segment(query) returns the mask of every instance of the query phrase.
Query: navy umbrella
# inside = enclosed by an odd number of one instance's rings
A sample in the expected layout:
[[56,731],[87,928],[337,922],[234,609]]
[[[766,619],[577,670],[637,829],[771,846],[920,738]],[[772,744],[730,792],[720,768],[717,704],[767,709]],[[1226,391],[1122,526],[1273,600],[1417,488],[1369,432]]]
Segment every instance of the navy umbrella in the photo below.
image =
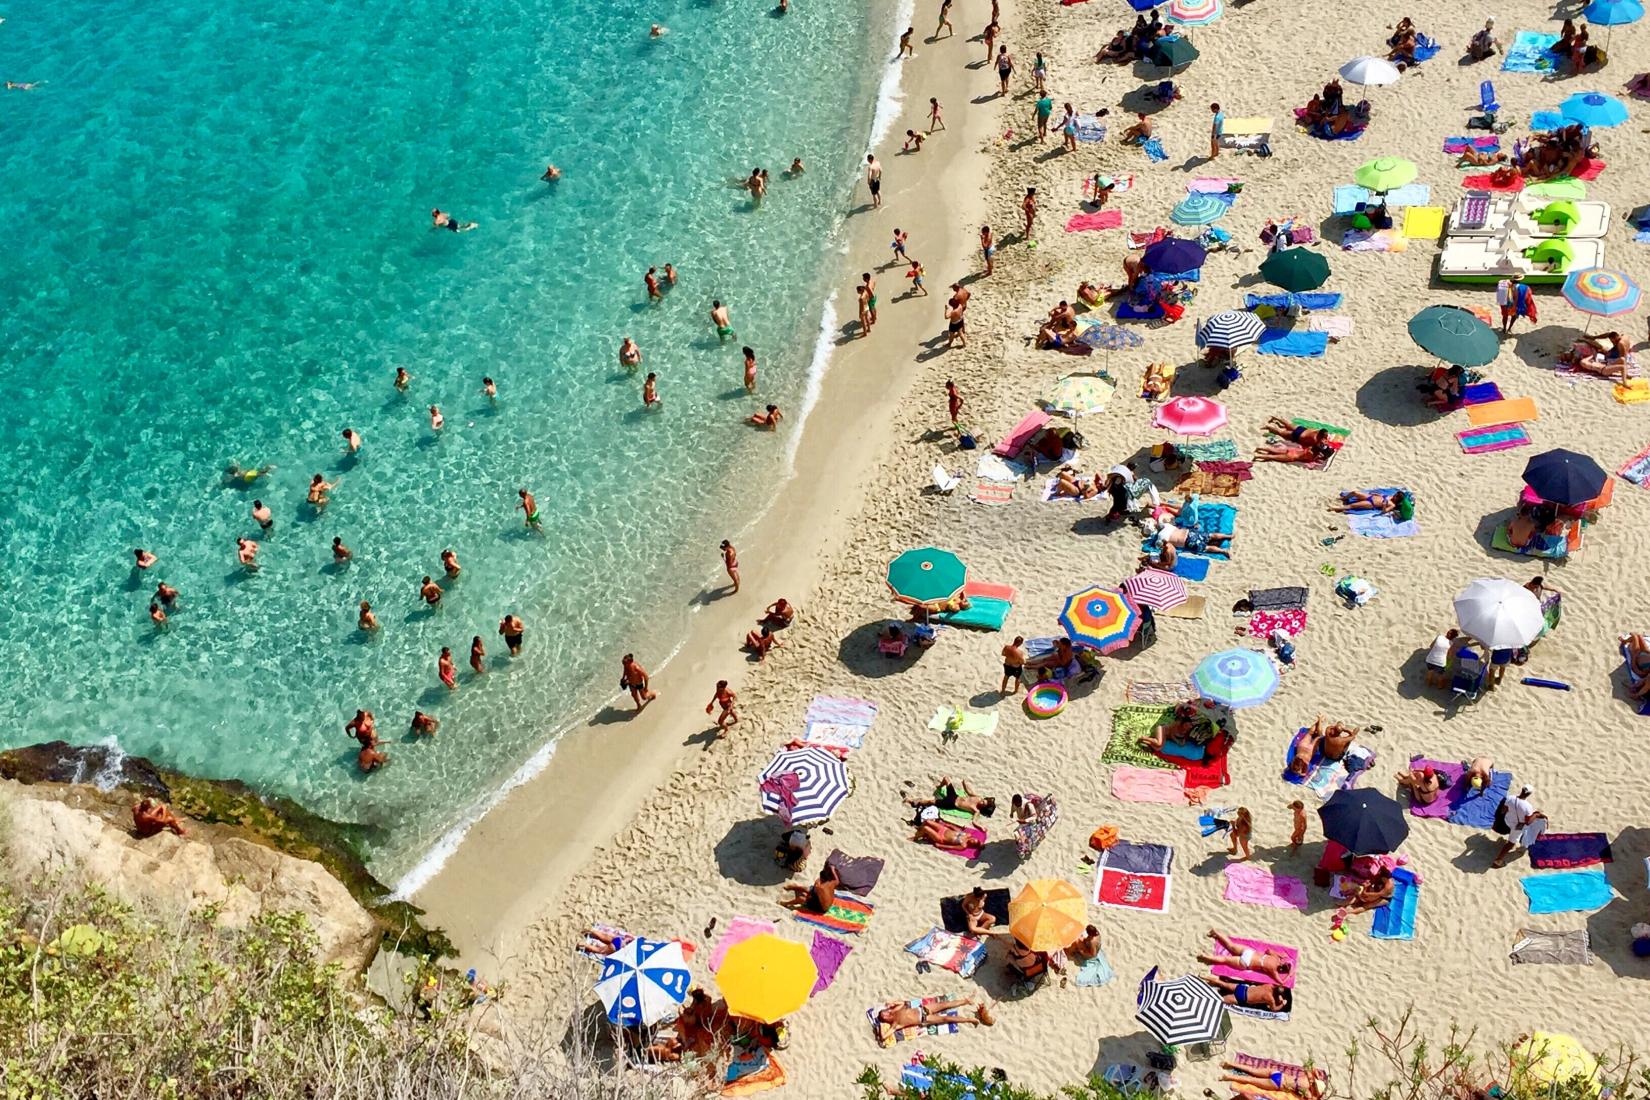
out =
[[1563,505],[1577,505],[1593,500],[1601,494],[1608,477],[1607,472],[1588,456],[1560,448],[1534,456],[1528,462],[1523,474],[1524,482],[1543,500]]
[[1389,854],[1402,844],[1409,834],[1405,811],[1396,801],[1376,790],[1354,788],[1339,790],[1318,810],[1326,838],[1340,844],[1354,855]]
[[1161,274],[1177,274],[1200,269],[1206,258],[1206,249],[1196,241],[1170,237],[1152,244],[1144,252],[1142,261],[1147,270]]

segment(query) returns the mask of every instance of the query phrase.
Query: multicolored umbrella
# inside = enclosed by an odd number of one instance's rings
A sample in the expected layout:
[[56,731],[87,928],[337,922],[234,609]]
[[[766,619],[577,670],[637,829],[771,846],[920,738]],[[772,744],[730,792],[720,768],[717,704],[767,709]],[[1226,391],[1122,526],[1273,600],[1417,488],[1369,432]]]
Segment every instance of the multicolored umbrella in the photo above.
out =
[[1222,0],[1170,0],[1166,12],[1166,20],[1171,23],[1186,26],[1202,26],[1216,21],[1223,13]]
[[1046,398],[1041,402],[1048,412],[1075,417],[1102,410],[1115,390],[1115,385],[1095,374],[1076,374],[1066,376],[1057,381]]
[[1408,332],[1415,343],[1430,354],[1452,365],[1471,367],[1483,366],[1494,360],[1500,351],[1500,342],[1495,330],[1468,311],[1459,306],[1426,306],[1408,322]]
[[736,944],[728,950],[715,976],[730,1014],[771,1024],[795,1013],[806,1003],[818,978],[818,970],[807,946],[769,933],[763,933]]
[[919,605],[944,603],[961,593],[967,578],[967,568],[954,553],[930,547],[906,551],[891,562],[887,572],[886,581],[895,598],[903,602]]
[[1377,86],[1395,84],[1401,77],[1400,71],[1390,62],[1384,59],[1367,55],[1352,59],[1339,69],[1340,76],[1348,82],[1364,86]]
[[1147,247],[1142,256],[1142,264],[1149,271],[1161,274],[1179,274],[1200,269],[1206,259],[1206,249],[1197,241],[1181,238],[1169,237]]
[[1614,97],[1599,92],[1587,92],[1571,95],[1561,102],[1559,111],[1567,121],[1591,128],[1604,128],[1616,126],[1626,122],[1629,116],[1626,104]]
[[1414,180],[1419,172],[1416,165],[1408,160],[1396,157],[1377,157],[1363,164],[1354,172],[1353,179],[1356,184],[1372,192],[1384,192],[1396,189]]
[[1300,293],[1316,289],[1326,282],[1330,274],[1330,268],[1326,258],[1320,253],[1304,247],[1293,247],[1274,252],[1263,261],[1259,269],[1262,276],[1268,283],[1292,293]]
[[658,1022],[686,1000],[692,978],[679,942],[635,938],[602,960],[602,971],[594,990],[606,1009],[608,1021],[621,1026],[647,1026]]
[[1038,879],[1027,884],[1009,906],[1009,932],[1023,945],[1032,951],[1051,952],[1067,948],[1084,934],[1087,915],[1087,901],[1083,894],[1069,881],[1062,879]]
[[1192,193],[1181,201],[1172,209],[1170,217],[1173,222],[1182,225],[1202,225],[1214,222],[1225,216],[1229,211],[1229,207],[1223,202],[1210,195],[1202,193]]
[[1155,569],[1145,569],[1121,582],[1120,588],[1134,599],[1137,604],[1157,610],[1165,610],[1187,602],[1189,594],[1185,581],[1175,574]]
[[1210,434],[1227,424],[1227,412],[1222,404],[1211,399],[1197,396],[1180,396],[1156,407],[1153,424],[1179,434],[1193,436]]
[[1173,69],[1180,69],[1189,64],[1200,56],[1199,52],[1188,39],[1175,36],[1167,36],[1158,39],[1148,50],[1147,58],[1152,64]]
[[1523,474],[1524,483],[1543,500],[1567,506],[1579,505],[1595,500],[1603,491],[1609,475],[1590,457],[1561,447],[1535,456],[1528,461]]
[[764,813],[776,814],[788,825],[811,825],[827,820],[847,797],[851,789],[843,759],[819,746],[779,750],[758,776],[760,806]]
[[1155,969],[1142,982],[1137,993],[1137,1020],[1163,1045],[1173,1047],[1220,1040],[1230,1032],[1230,1018],[1220,993],[1200,978],[1188,974],[1168,981],[1154,981]]
[[1258,705],[1270,699],[1279,685],[1280,675],[1276,666],[1267,654],[1254,650],[1235,648],[1213,654],[1199,663],[1192,675],[1192,684],[1202,698],[1237,709]]
[[1105,653],[1124,647],[1130,642],[1140,626],[1141,618],[1138,607],[1127,594],[1113,589],[1091,587],[1068,596],[1058,621],[1073,643]]
[[1199,325],[1195,333],[1195,340],[1198,348],[1211,347],[1230,350],[1257,343],[1265,330],[1264,322],[1254,313],[1238,310],[1226,310],[1215,314]]
[[1584,312],[1596,316],[1612,316],[1633,310],[1640,302],[1641,292],[1637,284],[1623,274],[1597,267],[1570,272],[1562,287],[1562,294],[1571,305]]
[[1326,838],[1343,846],[1353,855],[1377,855],[1394,852],[1410,834],[1406,812],[1394,799],[1372,788],[1351,788],[1339,790],[1318,809]]
[[1454,599],[1459,628],[1493,650],[1517,648],[1528,645],[1546,628],[1545,619],[1538,599],[1528,590],[1512,581],[1496,578],[1481,578],[1474,581]]

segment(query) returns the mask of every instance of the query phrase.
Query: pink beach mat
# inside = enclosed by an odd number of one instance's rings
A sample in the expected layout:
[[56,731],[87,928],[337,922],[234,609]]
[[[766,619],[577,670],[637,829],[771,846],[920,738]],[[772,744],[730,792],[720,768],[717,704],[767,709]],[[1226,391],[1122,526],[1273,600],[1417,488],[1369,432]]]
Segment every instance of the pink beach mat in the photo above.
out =
[[1223,896],[1226,900],[1265,907],[1306,911],[1308,904],[1307,890],[1304,881],[1290,876],[1278,875],[1249,863],[1230,863],[1225,868],[1226,883]]
[[776,932],[777,927],[774,921],[740,915],[735,915],[713,948],[709,961],[709,967],[712,972],[718,970],[729,950],[737,944],[760,934]]
[[981,849],[988,839],[985,831],[974,826],[960,826],[964,832],[968,834],[974,842],[970,847],[958,850],[948,849],[939,849],[943,852],[957,856],[966,860],[973,860],[979,857]]
[[1412,769],[1431,767],[1447,781],[1433,803],[1423,805],[1411,798],[1409,813],[1413,816],[1427,818],[1447,818],[1463,799],[1467,790],[1463,780],[1465,769],[1462,764],[1438,761],[1420,757],[1412,757],[1409,764]]
[[1114,770],[1112,777],[1112,794],[1120,800],[1127,802],[1183,805],[1187,802],[1184,776],[1178,771],[1121,765]]
[[1073,215],[1064,226],[1066,232],[1078,232],[1088,230],[1100,230],[1121,228],[1123,221],[1123,213],[1118,210],[1104,210],[1094,213],[1084,213]]
[[[1290,965],[1290,973],[1282,975],[1276,984],[1286,988],[1294,988],[1299,969],[1299,952],[1297,948],[1250,939],[1230,937],[1230,941],[1241,948],[1252,948],[1259,954],[1269,951],[1287,960]],[[1269,983],[1273,980],[1265,973],[1223,965],[1211,966],[1211,973],[1218,976],[1228,977],[1247,982]]]

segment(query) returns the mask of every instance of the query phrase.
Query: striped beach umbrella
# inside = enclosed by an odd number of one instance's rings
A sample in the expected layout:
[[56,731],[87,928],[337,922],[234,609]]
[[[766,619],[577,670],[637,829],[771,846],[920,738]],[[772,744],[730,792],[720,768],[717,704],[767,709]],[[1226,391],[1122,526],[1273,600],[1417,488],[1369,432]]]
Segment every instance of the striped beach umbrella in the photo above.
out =
[[1214,222],[1225,216],[1229,211],[1229,207],[1223,202],[1206,193],[1192,193],[1173,207],[1170,217],[1172,221],[1181,225],[1202,225]]
[[1641,296],[1640,288],[1624,274],[1595,267],[1572,272],[1567,276],[1562,287],[1562,294],[1571,305],[1584,312],[1596,316],[1611,316],[1630,311],[1638,306]]
[[1629,116],[1626,104],[1614,97],[1599,92],[1585,92],[1572,95],[1561,102],[1559,111],[1567,121],[1591,128],[1604,128],[1617,126],[1627,121]]
[[1119,587],[1140,605],[1158,610],[1164,610],[1186,603],[1190,596],[1185,581],[1177,575],[1157,569],[1145,569],[1123,581]]
[[1197,396],[1180,396],[1156,407],[1154,414],[1154,425],[1182,435],[1194,436],[1210,434],[1227,424],[1227,412],[1222,404],[1211,399]]
[[1166,10],[1166,18],[1168,22],[1185,26],[1202,26],[1216,21],[1223,13],[1222,0],[1170,0]]
[[1203,698],[1237,709],[1261,704],[1270,699],[1277,689],[1280,679],[1279,670],[1267,654],[1254,650],[1235,648],[1213,654],[1199,663],[1192,675],[1192,684]]
[[850,789],[845,763],[840,757],[822,748],[809,746],[800,748],[779,750],[758,776],[760,805],[765,813],[776,814],[788,825],[811,825],[827,820],[847,797]]
[[885,581],[896,600],[917,605],[943,603],[962,593],[967,573],[966,567],[954,553],[929,547],[905,551],[890,563]]
[[625,943],[616,951],[602,960],[602,971],[594,990],[605,1007],[609,1021],[620,1026],[647,1026],[658,1022],[685,1001],[691,982],[691,976],[679,942],[636,938]]
[[1227,310],[1214,314],[1198,326],[1195,335],[1196,345],[1201,348],[1211,347],[1230,350],[1257,343],[1265,330],[1264,322],[1255,313],[1239,310]]
[[1200,978],[1188,975],[1166,981],[1152,980],[1142,981],[1137,996],[1137,1020],[1164,1046],[1179,1046],[1221,1040],[1230,1031],[1230,1018],[1220,993]]
[[1141,620],[1138,607],[1125,593],[1112,589],[1091,587],[1068,596],[1058,621],[1073,643],[1106,653],[1126,646],[1138,630]]
[[1073,884],[1063,879],[1039,879],[1027,884],[1009,906],[1009,932],[1023,945],[1033,951],[1051,952],[1067,948],[1084,934],[1088,900]]

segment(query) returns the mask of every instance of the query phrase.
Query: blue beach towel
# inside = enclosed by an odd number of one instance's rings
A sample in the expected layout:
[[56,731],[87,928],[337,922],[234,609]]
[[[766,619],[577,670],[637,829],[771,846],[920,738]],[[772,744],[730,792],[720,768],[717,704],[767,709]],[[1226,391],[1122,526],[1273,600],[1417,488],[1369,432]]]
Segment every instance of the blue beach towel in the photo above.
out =
[[1425,35],[1418,34],[1414,54],[1416,64],[1432,59],[1440,52],[1441,46],[1434,40]]
[[1533,112],[1530,127],[1532,131],[1537,133],[1552,132],[1563,128],[1568,124],[1561,112],[1554,110],[1538,110]]
[[1465,387],[1463,391],[1463,405],[1481,404],[1504,399],[1497,383],[1492,381],[1475,383]]
[[1538,914],[1594,910],[1609,904],[1616,895],[1603,871],[1587,870],[1528,876],[1521,878],[1520,882],[1528,898],[1530,914]]
[[1252,311],[1262,306],[1268,306],[1276,310],[1287,310],[1297,304],[1304,310],[1326,310],[1338,308],[1342,304],[1343,294],[1339,292],[1308,292],[1296,294],[1270,294],[1262,295],[1246,294],[1245,299],[1245,309]]
[[1141,144],[1141,148],[1152,162],[1160,162],[1167,161],[1169,157],[1164,148],[1160,139],[1152,137]]
[[1650,244],[1650,230],[1638,230],[1633,237],[1633,242],[1641,244]]
[[1125,299],[1118,304],[1115,313],[1116,320],[1155,320],[1164,318],[1164,309],[1154,301],[1146,307],[1137,307]]
[[1483,829],[1491,828],[1500,805],[1509,792],[1512,776],[1510,772],[1492,771],[1490,784],[1487,788],[1476,793],[1469,793],[1463,800],[1448,816],[1446,820],[1460,826]]
[[1113,979],[1114,972],[1103,952],[1096,954],[1093,958],[1085,961],[1077,969],[1075,975],[1075,984],[1080,987],[1095,987],[1105,985]]
[[1502,66],[1502,71],[1539,73],[1552,71],[1555,67],[1555,59],[1550,49],[1558,42],[1558,35],[1524,30],[1519,30],[1506,52]]
[[1326,351],[1329,340],[1328,332],[1275,329],[1268,328],[1262,335],[1256,348],[1259,354],[1289,357],[1321,357]]
[[[1348,215],[1355,212],[1360,205],[1368,204],[1376,198],[1373,192],[1354,184],[1343,184],[1336,187],[1333,193],[1333,212],[1338,215]],[[1387,192],[1386,205],[1390,208],[1427,205],[1431,198],[1430,184],[1413,182]]]
[[1397,868],[1391,873],[1395,886],[1393,894],[1387,905],[1375,911],[1370,931],[1372,938],[1383,939],[1410,940],[1414,938],[1416,913],[1418,905],[1419,886],[1413,873],[1405,868]]
[[1184,579],[1192,581],[1203,581],[1207,579],[1211,563],[1210,559],[1186,554],[1182,554],[1177,557],[1176,563],[1171,572]]

